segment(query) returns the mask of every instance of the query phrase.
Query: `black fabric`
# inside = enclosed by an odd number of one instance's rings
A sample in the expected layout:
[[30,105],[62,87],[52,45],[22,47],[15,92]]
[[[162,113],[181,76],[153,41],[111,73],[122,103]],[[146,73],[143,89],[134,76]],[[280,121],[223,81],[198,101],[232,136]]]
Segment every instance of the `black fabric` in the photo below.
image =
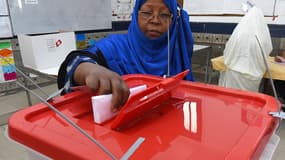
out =
[[[77,56],[83,56],[88,57],[94,60],[99,64],[107,68],[108,68],[106,61],[103,55],[100,50],[97,50],[96,54],[91,54],[90,52],[86,51],[79,50],[75,50],[75,51],[70,52],[68,56],[65,59],[61,65],[59,70],[58,73],[57,84],[59,89],[63,88],[65,83],[65,78],[67,73],[66,69],[69,63],[73,61]],[[63,92],[62,94],[64,94]]]
[[274,82],[277,92],[281,98],[285,101],[285,81],[278,80],[274,80]]

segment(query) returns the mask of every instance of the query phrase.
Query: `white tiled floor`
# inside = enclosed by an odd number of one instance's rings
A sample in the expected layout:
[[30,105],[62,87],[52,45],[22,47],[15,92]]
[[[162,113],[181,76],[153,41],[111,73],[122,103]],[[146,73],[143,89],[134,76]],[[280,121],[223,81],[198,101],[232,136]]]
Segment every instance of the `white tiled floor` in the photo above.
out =
[[[1,126],[0,127],[0,160],[29,160],[29,156],[27,152],[21,147],[18,145],[14,143],[9,141],[5,136],[5,129],[8,125],[3,125]],[[25,92],[21,92],[15,95],[0,97],[0,124],[2,120],[2,124],[4,118],[5,120],[5,116],[1,116],[4,114],[8,112],[12,112],[28,105],[26,97]],[[279,130],[277,131],[277,135],[279,135],[281,139],[272,159],[273,160],[284,160],[285,158],[285,154],[284,150],[285,146],[285,122],[283,121],[282,120]],[[42,88],[48,93],[51,93],[57,90],[56,85],[52,85],[50,86]],[[32,97],[32,101],[33,103],[37,103],[39,101],[34,98],[36,97]],[[8,115],[10,114],[6,114],[6,119]]]

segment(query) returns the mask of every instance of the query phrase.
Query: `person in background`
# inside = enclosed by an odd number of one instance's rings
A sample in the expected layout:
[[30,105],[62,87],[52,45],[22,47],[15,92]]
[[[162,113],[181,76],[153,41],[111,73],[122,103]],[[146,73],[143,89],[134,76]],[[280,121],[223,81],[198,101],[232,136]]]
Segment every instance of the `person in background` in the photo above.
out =
[[[97,42],[92,46],[85,49],[71,52],[62,64],[58,74],[58,88],[64,88],[64,92],[70,92],[73,86],[85,85],[99,94],[103,94],[112,93],[112,107],[114,112],[118,110],[127,100],[129,96],[129,89],[126,83],[122,80],[121,75],[138,73],[162,76],[166,75],[171,76],[190,68],[190,72],[186,75],[185,80],[194,81],[191,70],[191,61],[193,49],[193,39],[189,21],[188,13],[177,4],[177,0],[136,0],[130,25],[129,25],[127,34],[117,34],[111,35]],[[170,60],[169,65],[170,70],[168,72],[168,52]]]
[[[282,98],[284,104],[285,102],[285,81],[279,80],[274,80],[274,83],[276,87],[276,90],[280,97]],[[275,56],[275,60],[276,62],[285,64],[285,50],[282,50],[282,52],[281,50],[277,56]]]

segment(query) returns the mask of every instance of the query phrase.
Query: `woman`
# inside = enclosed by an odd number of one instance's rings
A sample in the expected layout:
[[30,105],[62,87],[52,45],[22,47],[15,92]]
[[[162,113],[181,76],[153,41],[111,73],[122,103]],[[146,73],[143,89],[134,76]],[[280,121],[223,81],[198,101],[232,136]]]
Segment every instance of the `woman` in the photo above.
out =
[[[73,51],[66,59],[61,66],[59,71],[58,86],[60,88],[64,87],[66,92],[70,91],[70,86],[85,85],[100,94],[109,93],[113,93],[112,104],[114,112],[127,101],[129,94],[129,89],[126,83],[121,79],[121,75],[137,73],[150,74],[161,76],[166,75],[174,75],[187,69],[191,69],[191,61],[193,46],[193,39],[190,27],[188,14],[183,10],[179,9],[176,0],[136,0],[132,16],[132,20],[129,26],[127,34],[111,35],[99,41],[93,46],[82,51]],[[193,80],[191,71],[186,77],[187,80]],[[170,53],[170,64],[168,67],[168,53]],[[168,33],[170,44],[168,48]]]

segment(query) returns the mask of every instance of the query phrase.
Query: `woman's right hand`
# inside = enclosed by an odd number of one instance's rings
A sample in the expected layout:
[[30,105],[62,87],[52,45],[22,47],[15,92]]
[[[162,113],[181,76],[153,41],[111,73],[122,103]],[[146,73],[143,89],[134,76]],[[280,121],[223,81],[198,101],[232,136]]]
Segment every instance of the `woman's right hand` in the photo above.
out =
[[80,85],[85,85],[91,89],[92,91],[97,92],[98,95],[103,94],[107,94],[111,93],[112,95],[112,111],[114,112],[118,110],[121,106],[125,104],[128,99],[130,93],[129,88],[123,79],[116,73],[98,64],[96,64],[88,62],[84,62],[84,63],[79,64],[75,71],[73,78],[76,83]]

